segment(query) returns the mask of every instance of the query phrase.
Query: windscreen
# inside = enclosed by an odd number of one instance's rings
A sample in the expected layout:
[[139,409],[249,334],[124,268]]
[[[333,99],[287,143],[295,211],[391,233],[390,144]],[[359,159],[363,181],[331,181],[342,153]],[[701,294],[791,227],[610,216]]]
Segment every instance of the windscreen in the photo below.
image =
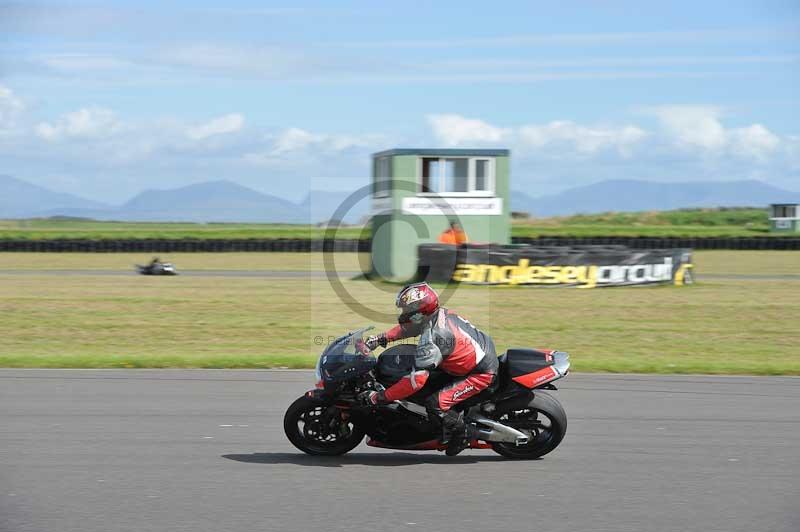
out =
[[323,378],[323,365],[330,364],[337,365],[350,363],[365,356],[358,351],[356,344],[362,339],[364,333],[374,328],[371,326],[356,330],[338,338],[331,342],[325,349],[319,359],[316,366],[316,372],[317,382]]
[[375,327],[370,326],[356,330],[338,338],[332,342],[323,352],[322,355],[351,355],[355,356],[360,354],[356,348],[356,343],[363,338],[364,333],[374,328]]

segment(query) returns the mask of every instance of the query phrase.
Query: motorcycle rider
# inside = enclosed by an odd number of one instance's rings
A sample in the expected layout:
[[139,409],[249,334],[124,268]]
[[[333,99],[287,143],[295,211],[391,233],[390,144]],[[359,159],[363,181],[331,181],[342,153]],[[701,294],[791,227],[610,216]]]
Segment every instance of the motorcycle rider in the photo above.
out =
[[162,264],[160,258],[158,257],[154,257],[151,261],[147,267],[150,271],[155,271],[162,268]]
[[429,396],[425,404],[431,418],[439,420],[442,428],[442,443],[447,444],[446,454],[452,457],[468,447],[463,412],[453,411],[454,406],[479,393],[491,385],[496,377],[499,365],[492,339],[456,313],[445,308],[440,308],[438,294],[426,283],[416,283],[404,287],[397,296],[396,305],[399,309],[398,325],[379,335],[371,336],[365,342],[370,351],[379,346],[386,347],[387,343],[420,335],[415,354],[412,372],[384,391],[372,391],[365,394],[364,401],[373,405],[405,399],[427,383],[431,370],[437,368],[454,378],[449,384]]

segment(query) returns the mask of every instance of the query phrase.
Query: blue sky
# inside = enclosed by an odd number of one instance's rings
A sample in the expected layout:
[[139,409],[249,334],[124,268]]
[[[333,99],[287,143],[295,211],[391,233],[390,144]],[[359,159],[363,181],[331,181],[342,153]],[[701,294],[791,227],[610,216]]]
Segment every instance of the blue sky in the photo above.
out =
[[606,2],[428,2],[424,3],[328,2],[22,2],[0,2],[0,173],[101,201],[121,202],[144,188],[165,188],[212,179],[229,179],[284,198],[301,199],[309,189],[348,190],[367,182],[369,153],[391,147],[507,147],[513,150],[513,187],[535,196],[609,178],[666,181],[757,179],[800,192],[800,4],[796,1],[720,2]]

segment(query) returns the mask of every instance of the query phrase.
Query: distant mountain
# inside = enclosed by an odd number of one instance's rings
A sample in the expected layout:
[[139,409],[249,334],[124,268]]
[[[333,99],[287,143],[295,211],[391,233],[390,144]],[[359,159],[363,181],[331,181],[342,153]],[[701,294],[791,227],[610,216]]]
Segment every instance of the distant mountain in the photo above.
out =
[[261,193],[229,181],[211,181],[168,190],[148,190],[139,194],[121,206],[116,213],[116,219],[133,220],[227,222],[282,222],[307,223],[311,221],[306,211],[288,200]]
[[742,206],[765,206],[771,203],[797,200],[800,194],[784,190],[759,181],[665,183],[631,180],[609,180],[585,186],[572,188],[557,194],[533,198],[516,190],[512,195],[512,210],[527,212],[536,217],[608,212],[613,211],[622,212],[656,210],[668,210],[697,207]]
[[86,207],[74,206],[55,207],[44,210],[19,209],[16,213],[6,217],[65,216],[118,221],[253,222],[309,223],[317,221],[309,217],[308,208],[277,197],[261,193],[229,181],[211,181],[168,190],[146,190],[122,205],[114,207],[90,202]]
[[[120,206],[112,206],[88,200],[69,194],[59,193],[7,176],[0,176],[0,218],[63,216],[126,221],[238,222],[316,223],[331,220],[340,206],[348,202],[351,193],[331,191],[311,191],[300,204],[253,190],[230,181],[212,181],[166,190],[146,190]],[[548,216],[619,211],[671,210],[681,208],[728,206],[764,206],[773,202],[800,200],[800,195],[757,181],[678,183],[670,184],[631,180],[612,180],[570,189],[558,194],[534,198],[517,191],[513,192],[511,202],[512,210],[527,212],[535,216]],[[368,214],[370,199],[364,198],[345,209],[344,222],[356,223]]]
[[10,218],[44,216],[49,212],[54,211],[76,209],[101,209],[109,207],[101,203],[82,198],[71,194],[55,192],[21,180],[5,175],[0,175],[0,218]]
[[[281,198],[256,191],[233,182],[224,180],[199,183],[173,189],[143,191],[120,206],[112,206],[50,191],[10,177],[0,177],[0,218],[6,218],[63,216],[89,218],[98,220],[143,221],[228,222],[316,223],[330,220],[341,205],[345,203],[351,193],[331,191],[311,191],[301,203],[297,204]],[[363,199],[346,209],[343,222],[356,223],[368,214],[369,200]]]

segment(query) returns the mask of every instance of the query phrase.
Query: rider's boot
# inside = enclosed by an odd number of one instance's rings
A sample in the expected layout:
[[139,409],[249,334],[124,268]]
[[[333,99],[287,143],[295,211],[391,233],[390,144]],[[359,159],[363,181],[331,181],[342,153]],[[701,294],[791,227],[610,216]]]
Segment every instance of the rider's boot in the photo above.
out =
[[449,456],[455,456],[469,446],[466,431],[466,426],[463,413],[451,410],[443,411],[439,405],[437,395],[432,395],[426,402],[426,407],[429,419],[438,423],[442,433],[440,441],[441,445],[446,445],[446,454]]
[[447,447],[445,453],[448,456],[455,456],[468,447],[468,442],[464,417],[462,412],[455,412],[451,410],[445,413],[442,417],[442,422],[443,434],[442,443],[446,443]]

